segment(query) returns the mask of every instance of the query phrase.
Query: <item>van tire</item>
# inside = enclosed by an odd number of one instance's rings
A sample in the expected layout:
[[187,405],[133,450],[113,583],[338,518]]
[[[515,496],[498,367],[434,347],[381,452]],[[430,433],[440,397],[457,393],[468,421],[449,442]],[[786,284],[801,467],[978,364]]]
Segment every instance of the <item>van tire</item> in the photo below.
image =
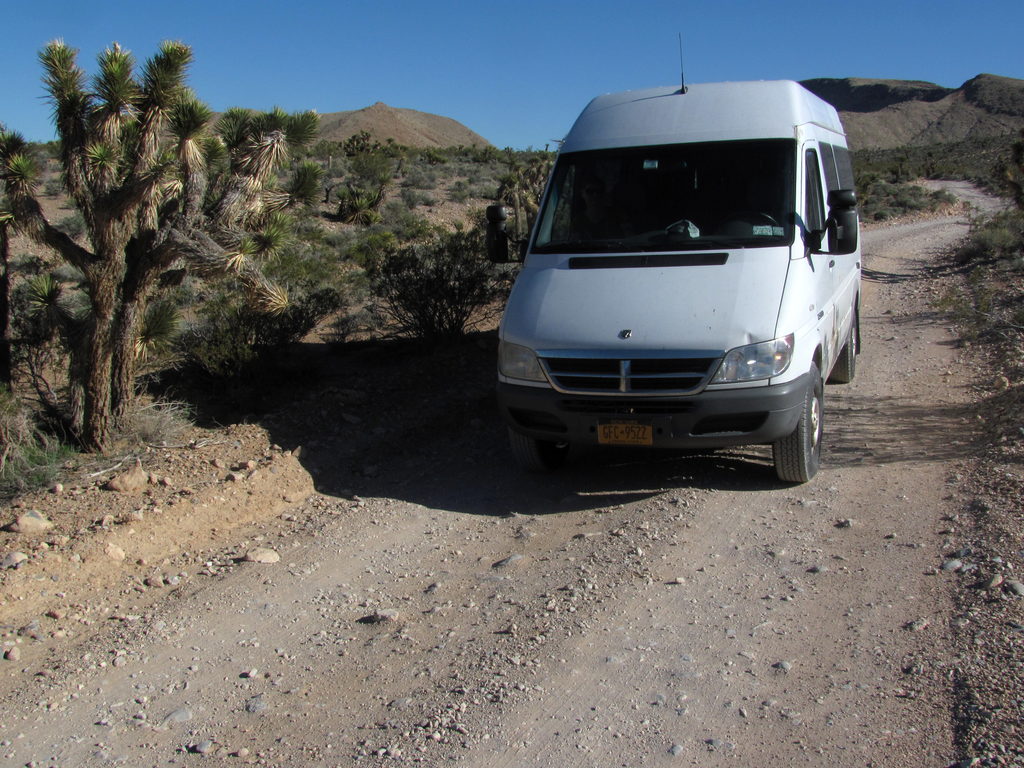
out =
[[859,353],[859,321],[855,316],[855,320],[846,343],[840,353],[828,379],[828,383],[845,384],[852,382],[856,373],[856,359]]
[[817,366],[812,364],[808,375],[810,381],[806,392],[803,410],[797,425],[792,433],[773,443],[773,458],[778,478],[784,482],[801,483],[807,482],[815,476],[820,466],[821,443],[823,432],[823,387],[821,377]]
[[569,444],[550,441],[541,440],[523,435],[509,428],[508,432],[511,449],[516,460],[523,469],[534,472],[551,472],[561,467],[565,462],[569,449]]

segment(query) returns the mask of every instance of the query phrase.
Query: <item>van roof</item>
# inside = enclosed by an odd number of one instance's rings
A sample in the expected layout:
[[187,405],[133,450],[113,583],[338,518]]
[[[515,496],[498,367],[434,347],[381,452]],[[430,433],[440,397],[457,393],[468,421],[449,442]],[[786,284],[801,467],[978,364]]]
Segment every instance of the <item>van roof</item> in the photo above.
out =
[[838,135],[831,140],[842,145],[844,133],[836,109],[794,81],[754,81],[698,84],[689,85],[683,94],[678,87],[662,87],[602,95],[592,100],[579,116],[562,145],[562,152],[607,148],[695,142],[771,138],[796,138],[796,126],[812,124]]

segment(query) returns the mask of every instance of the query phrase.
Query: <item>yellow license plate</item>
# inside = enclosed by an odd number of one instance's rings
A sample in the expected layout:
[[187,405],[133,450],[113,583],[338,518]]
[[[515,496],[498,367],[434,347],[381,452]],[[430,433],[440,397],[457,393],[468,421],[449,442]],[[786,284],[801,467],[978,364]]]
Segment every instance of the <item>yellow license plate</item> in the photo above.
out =
[[653,445],[653,429],[652,425],[633,422],[605,422],[598,425],[598,443],[606,445],[628,445],[649,446]]

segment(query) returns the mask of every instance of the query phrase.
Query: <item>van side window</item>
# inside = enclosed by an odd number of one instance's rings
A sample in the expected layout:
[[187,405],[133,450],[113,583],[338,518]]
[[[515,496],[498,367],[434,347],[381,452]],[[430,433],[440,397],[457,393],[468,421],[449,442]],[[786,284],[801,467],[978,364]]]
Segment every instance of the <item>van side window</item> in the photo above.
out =
[[808,231],[819,231],[825,228],[824,204],[821,185],[821,180],[817,152],[812,149],[808,149],[805,154],[805,172],[806,176],[805,191],[805,224]]
[[841,147],[835,147],[835,159],[839,188],[844,189],[855,189],[855,181],[852,163],[851,154],[847,148]]
[[847,148],[820,142],[821,160],[826,180],[827,190],[830,191],[838,189],[854,189],[854,178],[850,154]]

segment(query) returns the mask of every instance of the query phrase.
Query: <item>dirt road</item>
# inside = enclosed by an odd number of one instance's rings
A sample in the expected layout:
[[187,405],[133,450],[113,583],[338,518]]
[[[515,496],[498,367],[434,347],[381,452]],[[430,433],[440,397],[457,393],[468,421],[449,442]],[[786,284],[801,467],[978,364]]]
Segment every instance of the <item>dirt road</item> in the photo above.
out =
[[[971,455],[970,380],[946,324],[931,308],[944,279],[932,269],[941,253],[967,232],[964,219],[946,218],[891,226],[865,233],[864,349],[854,384],[827,387],[824,469],[812,483],[794,488],[776,482],[768,449],[754,448],[697,456],[580,452],[564,472],[550,477],[526,476],[513,467],[487,393],[491,348],[471,364],[464,411],[454,417],[421,400],[419,418],[405,423],[405,409],[372,416],[373,398],[336,430],[322,402],[299,404],[321,428],[314,439],[297,439],[295,419],[269,420],[268,431],[280,445],[304,443],[300,458],[318,491],[281,515],[222,537],[154,600],[153,590],[93,596],[103,621],[73,633],[7,634],[22,652],[0,666],[0,764],[14,766],[185,766],[210,764],[315,767],[365,763],[482,766],[944,766],[953,761],[950,573],[941,569],[958,538],[956,472]],[[396,390],[422,399],[423,381]]]

